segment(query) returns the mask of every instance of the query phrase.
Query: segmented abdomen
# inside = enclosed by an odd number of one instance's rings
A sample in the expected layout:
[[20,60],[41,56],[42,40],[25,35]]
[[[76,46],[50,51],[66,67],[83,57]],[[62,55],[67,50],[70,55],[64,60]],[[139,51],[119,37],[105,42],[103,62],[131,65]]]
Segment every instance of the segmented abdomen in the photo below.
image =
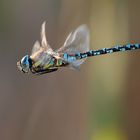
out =
[[92,56],[101,55],[111,53],[117,52],[121,52],[131,50],[140,49],[140,44],[127,44],[129,45],[118,46],[120,45],[110,48],[105,48],[97,50],[93,50],[83,53],[76,53],[75,55],[76,59],[80,59]]

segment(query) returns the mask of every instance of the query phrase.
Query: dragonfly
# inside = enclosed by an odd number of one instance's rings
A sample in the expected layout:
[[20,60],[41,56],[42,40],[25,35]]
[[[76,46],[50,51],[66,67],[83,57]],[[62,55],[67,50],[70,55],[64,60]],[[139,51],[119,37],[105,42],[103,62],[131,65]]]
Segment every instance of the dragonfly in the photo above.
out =
[[64,67],[68,67],[74,69],[79,69],[81,65],[85,62],[86,58],[93,56],[95,56],[107,54],[132,50],[140,49],[140,44],[117,45],[113,47],[109,48],[104,48],[96,50],[90,50],[89,47],[89,30],[87,26],[86,25],[82,25],[80,26],[69,34],[64,43],[58,50],[54,51],[48,43],[46,36],[45,28],[46,22],[43,22],[42,26],[41,27],[41,43],[37,40],[34,45],[32,50],[31,55],[25,55],[21,60],[17,62],[17,65],[18,69],[24,73],[31,73],[39,75],[48,73],[56,71],[60,68]]

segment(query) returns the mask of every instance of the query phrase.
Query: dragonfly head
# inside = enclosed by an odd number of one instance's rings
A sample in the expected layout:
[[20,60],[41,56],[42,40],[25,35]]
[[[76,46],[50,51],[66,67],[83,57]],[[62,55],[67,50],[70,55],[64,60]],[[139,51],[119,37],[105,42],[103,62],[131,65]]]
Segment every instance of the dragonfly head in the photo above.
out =
[[22,71],[24,73],[28,73],[30,70],[31,65],[30,58],[28,55],[25,55],[18,63],[17,61],[17,66],[21,72]]

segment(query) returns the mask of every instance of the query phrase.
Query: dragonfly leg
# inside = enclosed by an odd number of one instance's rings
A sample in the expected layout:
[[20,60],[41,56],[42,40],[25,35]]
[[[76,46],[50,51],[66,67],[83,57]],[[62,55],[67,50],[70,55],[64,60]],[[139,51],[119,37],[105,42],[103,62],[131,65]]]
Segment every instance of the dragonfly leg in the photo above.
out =
[[33,72],[35,74],[40,75],[48,73],[53,72],[58,70],[58,68],[54,68],[52,69],[44,69]]

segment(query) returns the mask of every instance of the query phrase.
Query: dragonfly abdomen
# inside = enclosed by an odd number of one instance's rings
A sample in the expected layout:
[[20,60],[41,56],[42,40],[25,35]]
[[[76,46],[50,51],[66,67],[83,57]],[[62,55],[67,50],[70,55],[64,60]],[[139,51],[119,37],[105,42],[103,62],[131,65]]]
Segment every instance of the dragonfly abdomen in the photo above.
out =
[[82,59],[87,57],[100,55],[112,53],[117,52],[121,52],[125,51],[132,50],[140,49],[140,44],[126,44],[128,45],[118,46],[120,45],[116,46],[115,46],[111,48],[105,48],[97,50],[91,50],[87,52],[83,53],[76,53],[75,55],[76,59]]

